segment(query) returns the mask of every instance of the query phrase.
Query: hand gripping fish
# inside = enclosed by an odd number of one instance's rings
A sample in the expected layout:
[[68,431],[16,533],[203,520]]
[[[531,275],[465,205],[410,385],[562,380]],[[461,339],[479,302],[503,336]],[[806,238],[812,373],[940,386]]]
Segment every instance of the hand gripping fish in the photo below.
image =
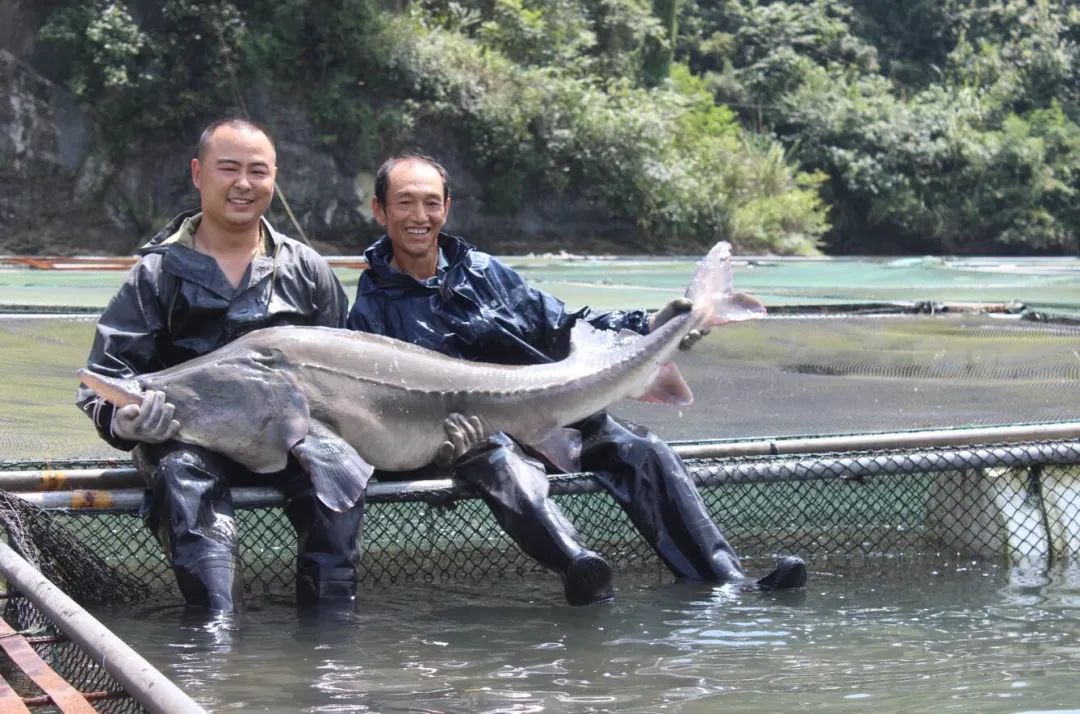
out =
[[559,362],[530,366],[509,366],[460,360],[379,335],[320,327],[274,327],[253,331],[210,353],[171,368],[126,379],[113,378],[80,369],[81,382],[117,407],[141,403],[144,390],[163,390],[181,427],[175,439],[219,452],[259,474],[283,470],[291,452],[311,476],[318,497],[329,507],[341,511],[357,501],[375,468],[390,471],[420,468],[434,462],[447,439],[445,425],[452,414],[478,418],[485,433],[504,432],[521,443],[540,446],[564,428],[626,397],[678,405],[690,404],[693,396],[675,365],[669,360],[689,331],[764,316],[764,307],[753,297],[732,291],[730,246],[719,242],[699,264],[685,295],[693,305],[645,336],[599,332],[583,321],[574,326],[571,355]]

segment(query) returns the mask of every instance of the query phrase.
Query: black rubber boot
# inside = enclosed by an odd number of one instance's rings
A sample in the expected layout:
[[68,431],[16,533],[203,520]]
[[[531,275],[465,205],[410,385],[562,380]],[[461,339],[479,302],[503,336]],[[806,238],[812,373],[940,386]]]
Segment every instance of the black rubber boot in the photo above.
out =
[[497,434],[471,450],[455,464],[456,475],[477,490],[503,529],[524,553],[546,567],[560,574],[563,581],[567,602],[573,606],[611,601],[614,597],[611,584],[612,572],[608,563],[597,553],[584,546],[576,530],[548,495],[549,484],[545,470],[539,462],[526,456],[514,442],[503,434]]
[[232,612],[242,604],[242,579],[240,574],[235,517],[225,473],[230,465],[225,458],[201,448],[174,442],[158,445],[139,445],[135,462],[140,471],[150,470],[149,479],[151,486],[146,521],[167,554],[182,595],[189,606],[224,613]]
[[581,460],[583,470],[591,471],[627,514],[631,521],[672,573],[683,578],[724,583],[742,581],[747,577],[737,555],[713,521],[682,461],[667,444],[644,429],[623,424],[604,413],[599,413],[575,425],[582,432],[583,444]]
[[611,585],[612,579],[612,571],[609,564],[597,554],[591,551],[586,551],[573,560],[562,574],[565,597],[569,605],[578,606],[614,601],[614,596]]
[[800,588],[805,586],[807,579],[807,571],[804,561],[796,556],[784,556],[779,563],[770,573],[755,582],[757,589],[768,591],[771,590]]
[[364,511],[363,497],[345,512],[333,511],[320,501],[307,481],[300,481],[309,487],[290,498],[285,508],[286,513],[297,532],[298,542],[296,589],[297,604],[302,607],[333,603],[337,605],[353,603],[356,595],[358,576],[356,565],[358,559]]
[[235,559],[226,559],[207,557],[190,567],[174,566],[173,570],[181,593],[187,605],[194,608],[205,609],[212,613],[229,613],[239,610],[243,600],[242,581]]
[[301,607],[313,607],[317,605],[351,603],[355,600],[357,585],[357,573],[354,567],[322,567],[309,561],[298,564],[297,571],[296,590],[297,604]]

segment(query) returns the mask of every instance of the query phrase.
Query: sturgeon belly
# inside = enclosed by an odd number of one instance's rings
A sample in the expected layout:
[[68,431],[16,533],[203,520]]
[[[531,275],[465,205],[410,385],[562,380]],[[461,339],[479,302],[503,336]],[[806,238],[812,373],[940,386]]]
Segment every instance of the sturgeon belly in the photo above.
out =
[[391,385],[367,382],[359,390],[354,380],[344,384],[333,384],[337,379],[320,379],[315,381],[320,395],[312,403],[312,417],[329,424],[368,463],[380,470],[396,471],[417,469],[430,464],[446,437],[443,425],[450,412],[445,394],[418,392]]

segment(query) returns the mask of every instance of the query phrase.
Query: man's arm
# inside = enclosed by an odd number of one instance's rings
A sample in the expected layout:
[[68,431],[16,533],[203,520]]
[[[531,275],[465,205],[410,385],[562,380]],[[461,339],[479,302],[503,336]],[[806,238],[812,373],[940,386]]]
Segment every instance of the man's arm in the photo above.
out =
[[[94,341],[86,366],[94,372],[118,378],[126,378],[160,369],[157,340],[163,324],[154,276],[144,260],[130,271],[124,283],[105,309],[96,326]],[[130,423],[139,415],[131,408],[120,419],[121,427],[118,434],[114,429],[117,409],[86,387],[80,384],[75,403],[93,422],[100,436],[114,447],[125,451],[133,448],[138,440],[130,438],[137,435],[140,425]],[[153,416],[145,413],[144,418]]]
[[597,329],[618,331],[627,330],[641,334],[647,334],[649,330],[649,316],[646,310],[637,310],[623,311],[619,310],[605,311],[595,311],[585,308],[583,318]]
[[312,250],[308,257],[310,269],[313,273],[315,287],[312,300],[315,310],[315,319],[313,325],[340,328],[345,328],[348,315],[348,298],[344,289],[329,263],[320,255]]

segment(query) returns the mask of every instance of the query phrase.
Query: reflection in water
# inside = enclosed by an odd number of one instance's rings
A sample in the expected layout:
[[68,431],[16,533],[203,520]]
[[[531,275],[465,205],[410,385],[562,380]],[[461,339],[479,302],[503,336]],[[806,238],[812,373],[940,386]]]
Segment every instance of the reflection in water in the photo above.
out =
[[232,620],[205,622],[174,606],[98,613],[101,619],[209,709],[242,708],[278,712],[606,712],[670,712],[819,710],[872,706],[884,711],[1013,711],[1075,707],[1074,682],[1080,667],[1080,570],[1061,569],[1047,576],[964,562],[934,563],[898,559],[856,569],[820,565],[812,570],[809,588],[799,593],[756,593],[692,583],[620,582],[615,604],[574,609],[564,605],[556,583],[532,581],[469,586],[402,586],[363,591],[354,611],[298,611],[285,598],[261,598]]

